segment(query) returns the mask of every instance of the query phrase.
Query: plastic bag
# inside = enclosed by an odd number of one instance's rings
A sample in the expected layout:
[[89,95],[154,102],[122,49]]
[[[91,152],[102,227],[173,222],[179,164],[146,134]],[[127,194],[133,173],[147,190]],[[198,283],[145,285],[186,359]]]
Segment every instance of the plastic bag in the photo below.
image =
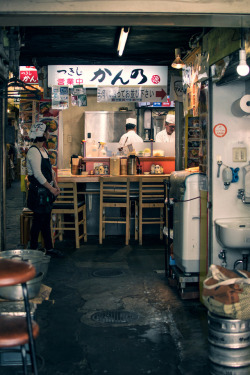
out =
[[235,319],[247,320],[250,319],[250,272],[246,271],[235,270],[231,271],[221,266],[215,265],[211,265],[206,279],[204,280],[203,285],[202,299],[204,304],[208,309],[211,312],[220,316]]

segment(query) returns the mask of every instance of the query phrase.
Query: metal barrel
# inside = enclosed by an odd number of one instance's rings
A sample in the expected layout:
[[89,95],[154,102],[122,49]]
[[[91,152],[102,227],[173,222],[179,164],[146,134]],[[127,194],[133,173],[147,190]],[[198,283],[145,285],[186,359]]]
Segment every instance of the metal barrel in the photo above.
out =
[[212,362],[210,362],[210,374],[213,375],[249,375],[250,373],[250,366],[234,368],[233,367],[221,366],[216,364]]
[[208,312],[208,334],[209,348],[210,370],[210,375],[243,375],[250,374],[250,320],[246,320],[228,319]]

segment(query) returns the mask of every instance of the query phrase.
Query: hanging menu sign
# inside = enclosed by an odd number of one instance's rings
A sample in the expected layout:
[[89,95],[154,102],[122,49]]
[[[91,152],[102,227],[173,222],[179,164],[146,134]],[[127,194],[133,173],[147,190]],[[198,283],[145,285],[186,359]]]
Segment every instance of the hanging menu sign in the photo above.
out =
[[167,92],[166,94],[167,87],[144,87],[146,86],[138,87],[112,87],[97,87],[97,102],[149,102],[162,101],[163,99],[167,101]]
[[75,85],[84,85],[85,88],[90,87],[95,88],[99,86],[143,86],[168,86],[168,66],[139,66],[103,65],[48,65],[48,86],[51,87],[55,85],[72,87]]

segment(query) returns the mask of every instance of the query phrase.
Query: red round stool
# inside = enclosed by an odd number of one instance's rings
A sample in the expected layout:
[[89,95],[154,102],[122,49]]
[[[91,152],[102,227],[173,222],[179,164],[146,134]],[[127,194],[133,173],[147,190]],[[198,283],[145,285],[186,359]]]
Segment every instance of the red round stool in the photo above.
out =
[[16,285],[21,283],[23,292],[25,311],[25,316],[18,316],[0,315],[0,348],[7,349],[19,346],[22,359],[24,375],[28,375],[27,364],[27,354],[25,345],[28,344],[32,367],[34,375],[38,375],[34,339],[39,335],[39,325],[31,318],[27,287],[26,282],[34,278],[36,274],[36,271],[34,266],[26,262],[6,259],[0,259],[0,287]]

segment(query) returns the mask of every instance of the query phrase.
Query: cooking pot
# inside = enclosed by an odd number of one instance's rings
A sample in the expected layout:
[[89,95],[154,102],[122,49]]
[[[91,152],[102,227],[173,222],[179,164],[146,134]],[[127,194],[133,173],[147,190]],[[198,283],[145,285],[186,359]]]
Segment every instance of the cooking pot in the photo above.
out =
[[41,272],[45,274],[46,276],[48,268],[51,257],[47,255],[46,256],[44,252],[35,250],[16,249],[14,250],[8,250],[0,252],[0,258],[10,259],[14,259],[23,261],[28,262],[33,265],[36,269],[36,274],[40,273]]
[[[0,297],[1,297],[8,300],[23,300],[23,296],[22,285],[20,284],[10,286],[0,287]],[[26,282],[28,291],[29,298],[33,298],[38,295],[38,294],[40,290],[42,280],[44,276],[42,272],[41,272],[34,278]]]
[[138,164],[139,165],[140,165],[140,161],[138,157],[139,156],[133,155],[131,155],[128,157],[127,168],[128,175],[136,175],[137,173],[137,162]]

